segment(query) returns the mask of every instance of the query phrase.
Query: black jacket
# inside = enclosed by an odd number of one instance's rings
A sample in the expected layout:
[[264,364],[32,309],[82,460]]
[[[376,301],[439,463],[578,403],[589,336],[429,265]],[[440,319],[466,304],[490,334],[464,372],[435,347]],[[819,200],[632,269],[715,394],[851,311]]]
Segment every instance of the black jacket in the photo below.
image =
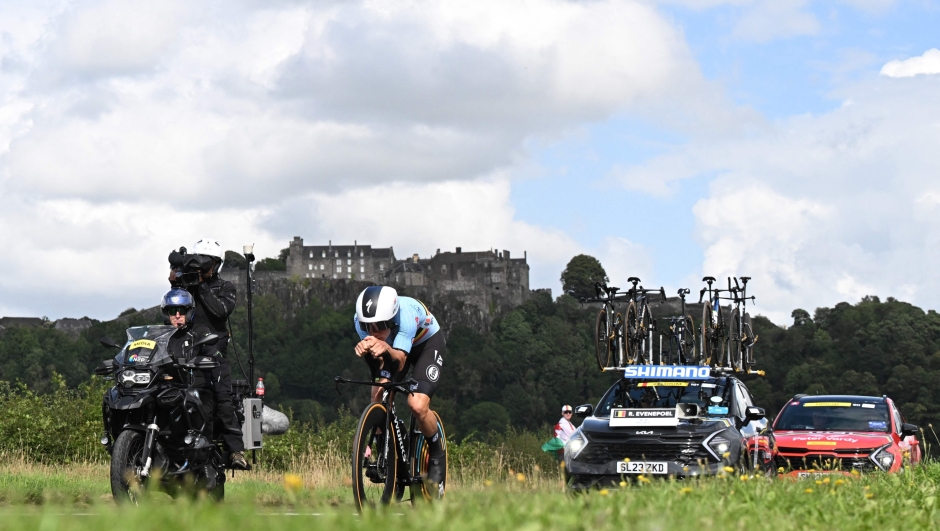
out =
[[[221,279],[218,275],[214,275],[209,279],[188,289],[195,299],[196,307],[192,329],[198,329],[203,326],[210,332],[224,338],[228,337],[227,319],[234,309],[236,302],[236,289],[233,283]],[[219,342],[227,344],[227,339]]]

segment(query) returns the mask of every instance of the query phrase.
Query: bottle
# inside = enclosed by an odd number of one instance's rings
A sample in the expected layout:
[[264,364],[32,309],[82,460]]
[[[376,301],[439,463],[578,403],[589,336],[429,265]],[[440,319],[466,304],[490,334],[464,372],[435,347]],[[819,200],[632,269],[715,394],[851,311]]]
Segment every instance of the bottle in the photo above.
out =
[[264,383],[263,382],[263,378],[259,378],[255,388],[255,395],[258,397],[264,397],[265,391]]

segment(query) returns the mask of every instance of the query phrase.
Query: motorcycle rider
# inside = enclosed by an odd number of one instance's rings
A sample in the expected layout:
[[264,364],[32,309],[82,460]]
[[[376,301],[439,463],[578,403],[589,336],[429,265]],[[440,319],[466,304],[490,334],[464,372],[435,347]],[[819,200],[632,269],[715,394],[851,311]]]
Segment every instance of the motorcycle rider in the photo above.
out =
[[[197,284],[186,287],[194,302],[194,310],[191,320],[193,329],[205,329],[205,333],[218,335],[219,339],[215,343],[210,345],[218,354],[219,367],[211,371],[212,388],[216,396],[216,416],[223,426],[222,438],[231,455],[231,466],[235,469],[248,470],[248,464],[244,454],[244,444],[240,427],[238,423],[232,398],[231,368],[225,357],[229,340],[227,320],[235,307],[236,299],[236,290],[234,284],[219,277],[218,273],[224,261],[224,252],[218,242],[210,238],[203,238],[196,242],[192,249],[193,254],[211,257],[211,266],[204,270],[200,270]],[[169,281],[175,288],[180,286],[181,271],[174,268],[170,274]]]
[[[395,289],[387,286],[372,286],[365,289],[357,298],[354,324],[361,341],[355,347],[356,355],[364,359],[370,369],[373,380],[380,383],[403,380],[409,368],[414,367],[412,378],[418,382],[412,386],[407,402],[420,430],[428,442],[429,458],[427,481],[439,485],[444,481],[445,467],[445,455],[435,416],[429,405],[438,384],[442,368],[445,341],[439,324],[423,303],[410,297],[399,297]],[[372,399],[376,402],[380,400],[382,389],[374,386]]]

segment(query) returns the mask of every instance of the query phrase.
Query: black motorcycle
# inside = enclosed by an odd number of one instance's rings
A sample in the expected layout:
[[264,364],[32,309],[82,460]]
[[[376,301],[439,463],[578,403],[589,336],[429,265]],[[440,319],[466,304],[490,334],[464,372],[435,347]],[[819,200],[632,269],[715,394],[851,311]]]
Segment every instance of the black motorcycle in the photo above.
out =
[[[101,338],[102,345],[121,349],[114,359],[105,360],[96,370],[96,374],[114,379],[115,385],[105,394],[103,405],[104,435],[101,442],[111,454],[110,481],[114,500],[137,502],[142,489],[158,489],[170,494],[206,492],[209,498],[221,501],[224,497],[226,457],[219,442],[214,439],[214,395],[205,385],[203,373],[218,366],[218,361],[211,356],[200,355],[204,346],[217,340],[219,336],[209,335],[198,340],[180,357],[174,357],[168,349],[170,338],[177,331],[173,326],[156,325],[127,328],[127,342],[122,348],[109,338]],[[246,386],[236,386],[233,392],[236,409],[240,407]]]

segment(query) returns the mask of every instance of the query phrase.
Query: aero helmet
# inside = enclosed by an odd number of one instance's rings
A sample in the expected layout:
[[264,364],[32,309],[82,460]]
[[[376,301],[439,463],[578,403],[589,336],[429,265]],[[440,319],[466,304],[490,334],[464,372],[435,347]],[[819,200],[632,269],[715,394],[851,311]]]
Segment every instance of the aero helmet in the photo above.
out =
[[210,238],[202,238],[195,243],[193,247],[192,253],[210,256],[218,259],[219,265],[218,270],[221,270],[222,263],[224,262],[224,252],[218,241]]
[[387,286],[372,286],[365,289],[359,296],[356,303],[356,314],[361,330],[368,331],[368,324],[375,324],[380,331],[394,326],[394,317],[398,314],[399,308],[398,296],[395,289]]
[[164,324],[171,324],[167,309],[185,308],[186,324],[191,325],[195,311],[195,302],[193,296],[186,290],[179,288],[173,288],[164,295],[161,304],[161,313],[164,315]]

